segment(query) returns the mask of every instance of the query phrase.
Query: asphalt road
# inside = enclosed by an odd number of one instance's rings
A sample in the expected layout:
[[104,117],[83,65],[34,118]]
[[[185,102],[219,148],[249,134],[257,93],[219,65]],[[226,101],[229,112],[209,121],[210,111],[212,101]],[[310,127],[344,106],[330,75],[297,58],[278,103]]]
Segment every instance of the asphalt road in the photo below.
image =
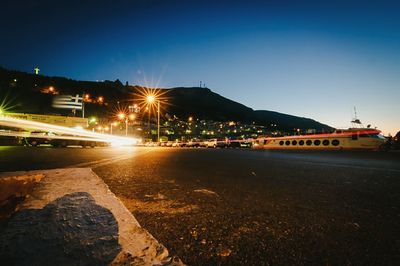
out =
[[226,149],[132,148],[61,149],[16,147],[0,147],[0,171],[7,171],[56,168],[61,167],[91,167],[109,186],[133,213],[143,227],[152,234],[174,254],[190,265],[360,265],[397,265],[400,261],[400,153],[295,151],[261,151]]

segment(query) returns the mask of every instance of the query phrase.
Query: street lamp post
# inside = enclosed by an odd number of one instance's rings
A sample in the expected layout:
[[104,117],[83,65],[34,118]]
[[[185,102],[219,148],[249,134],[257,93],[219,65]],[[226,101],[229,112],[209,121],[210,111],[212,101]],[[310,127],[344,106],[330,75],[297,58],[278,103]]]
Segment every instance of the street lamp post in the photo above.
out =
[[123,119],[125,119],[125,134],[127,137],[128,133],[128,118],[125,113],[122,113],[122,112],[118,114],[118,118],[122,120]]
[[111,123],[110,126],[110,133],[112,136],[113,132],[113,127],[116,127],[118,124],[119,123],[115,121]]
[[127,137],[128,133],[128,119],[126,116],[125,121],[125,134]]
[[160,143],[160,102],[161,101],[157,100],[157,111],[158,115],[157,120],[157,142]]
[[[157,96],[153,95],[148,95],[146,98],[147,103],[150,105],[152,105],[155,101],[157,104],[157,141],[159,144],[160,140],[160,100],[155,97]],[[149,117],[150,115],[150,108],[149,110]]]

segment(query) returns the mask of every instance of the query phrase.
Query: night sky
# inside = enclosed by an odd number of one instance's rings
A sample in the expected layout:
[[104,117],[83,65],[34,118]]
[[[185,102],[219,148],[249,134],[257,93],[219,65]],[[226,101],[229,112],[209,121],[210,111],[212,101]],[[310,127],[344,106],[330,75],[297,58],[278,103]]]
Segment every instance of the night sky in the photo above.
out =
[[32,73],[37,65],[43,75],[60,76],[81,80],[120,80],[124,83],[161,87],[198,86],[200,81],[215,92],[255,109],[270,110],[312,118],[335,127],[349,127],[355,105],[360,121],[380,128],[385,133],[396,133],[400,128],[400,1],[394,1],[189,1],[148,0],[134,1],[58,1],[38,0],[24,1],[14,0],[0,5],[0,66]]

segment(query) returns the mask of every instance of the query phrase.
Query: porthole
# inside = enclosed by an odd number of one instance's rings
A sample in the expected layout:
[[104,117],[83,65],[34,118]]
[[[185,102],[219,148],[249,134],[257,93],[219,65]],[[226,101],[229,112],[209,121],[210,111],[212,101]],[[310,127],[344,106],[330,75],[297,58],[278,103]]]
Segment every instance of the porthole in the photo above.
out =
[[339,140],[335,139],[332,141],[332,145],[334,146],[338,146],[340,144]]
[[302,140],[300,140],[299,143],[300,146],[303,146],[304,145],[304,141]]
[[314,140],[314,144],[315,146],[319,146],[321,143],[321,141],[319,140]]
[[290,145],[290,141],[288,140],[285,142],[285,145],[288,145],[286,146]]
[[328,146],[330,142],[328,141],[330,140],[323,140],[323,142],[322,142],[324,146]]
[[292,145],[297,145],[297,141],[295,140],[293,140],[292,143]]
[[306,143],[307,146],[311,146],[312,145],[312,141],[311,140],[307,140]]
[[284,141],[281,140],[279,143],[279,145],[282,145],[280,146],[284,145]]

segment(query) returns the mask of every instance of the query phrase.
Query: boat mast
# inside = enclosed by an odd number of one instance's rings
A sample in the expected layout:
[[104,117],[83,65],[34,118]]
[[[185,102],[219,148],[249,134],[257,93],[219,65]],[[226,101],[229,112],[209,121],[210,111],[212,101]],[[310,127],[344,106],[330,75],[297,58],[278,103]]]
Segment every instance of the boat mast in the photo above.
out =
[[354,117],[352,121],[351,122],[354,127],[357,127],[357,124],[360,128],[362,124],[361,122],[357,117],[357,113],[355,105],[354,107]]

